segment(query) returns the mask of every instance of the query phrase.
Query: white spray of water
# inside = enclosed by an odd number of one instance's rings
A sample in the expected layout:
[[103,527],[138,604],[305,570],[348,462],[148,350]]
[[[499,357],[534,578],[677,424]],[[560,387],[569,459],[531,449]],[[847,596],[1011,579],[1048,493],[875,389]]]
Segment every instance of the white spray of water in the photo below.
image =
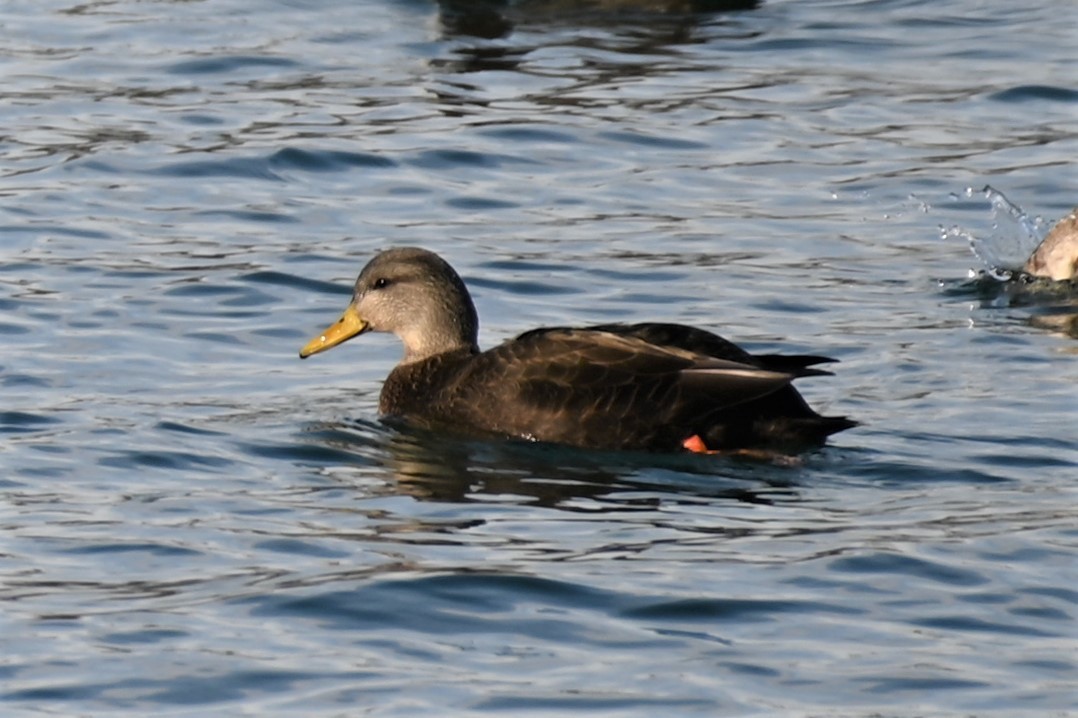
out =
[[[1009,280],[1024,264],[1026,260],[1042,239],[1043,229],[1043,219],[1031,217],[1022,209],[1007,199],[1003,193],[986,185],[981,191],[991,204],[993,221],[991,233],[981,237],[957,227],[942,231],[944,238],[960,237],[965,239],[973,252],[984,264],[989,275],[1001,281]],[[975,191],[971,188],[966,190],[967,197],[972,197]]]

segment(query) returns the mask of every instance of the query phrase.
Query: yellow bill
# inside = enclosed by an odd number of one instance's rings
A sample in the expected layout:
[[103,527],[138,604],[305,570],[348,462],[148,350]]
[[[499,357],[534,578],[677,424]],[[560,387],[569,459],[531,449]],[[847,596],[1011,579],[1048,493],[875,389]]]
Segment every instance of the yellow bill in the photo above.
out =
[[327,350],[348,340],[366,331],[369,327],[369,323],[360,317],[353,306],[349,305],[338,321],[333,324],[304,346],[299,353],[300,358],[304,359],[314,354]]

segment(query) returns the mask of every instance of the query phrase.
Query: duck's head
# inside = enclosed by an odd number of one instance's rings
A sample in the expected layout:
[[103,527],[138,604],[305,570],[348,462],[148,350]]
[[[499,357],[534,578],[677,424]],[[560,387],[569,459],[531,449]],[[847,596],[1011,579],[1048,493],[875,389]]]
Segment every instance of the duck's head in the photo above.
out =
[[376,331],[393,333],[401,339],[405,348],[404,364],[442,353],[462,349],[475,351],[477,346],[478,321],[475,307],[463,282],[454,269],[435,253],[419,248],[395,248],[378,253],[363,269],[356,280],[352,299],[341,318],[300,350],[300,357],[304,358],[331,348],[365,332]]

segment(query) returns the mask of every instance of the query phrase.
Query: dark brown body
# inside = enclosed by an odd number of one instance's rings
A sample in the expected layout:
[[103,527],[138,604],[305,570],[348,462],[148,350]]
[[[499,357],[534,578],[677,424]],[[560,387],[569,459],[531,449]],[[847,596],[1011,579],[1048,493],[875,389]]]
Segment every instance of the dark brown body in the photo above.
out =
[[679,451],[684,441],[695,434],[713,451],[752,448],[795,449],[822,444],[828,435],[855,425],[843,417],[823,417],[812,410],[790,384],[795,377],[827,374],[810,366],[832,360],[814,356],[750,355],[735,345],[709,332],[672,323],[537,329],[487,351],[456,350],[397,367],[386,380],[380,402],[381,413],[435,428],[453,428],[591,448]]

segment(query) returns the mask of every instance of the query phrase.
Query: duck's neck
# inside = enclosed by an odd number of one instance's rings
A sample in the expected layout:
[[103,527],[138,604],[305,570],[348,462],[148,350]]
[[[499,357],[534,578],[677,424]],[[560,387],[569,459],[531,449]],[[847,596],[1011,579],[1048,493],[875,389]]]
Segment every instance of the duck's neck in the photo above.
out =
[[452,378],[475,352],[470,349],[463,348],[411,361],[403,361],[392,370],[386,379],[380,395],[379,410],[384,415],[396,415],[405,416],[417,412],[421,413],[431,408],[434,395],[452,383]]
[[401,336],[405,349],[405,354],[399,365],[409,365],[443,355],[460,353],[475,354],[480,351],[475,340],[449,334],[422,332],[410,337]]
[[432,316],[428,315],[395,331],[404,345],[404,357],[401,364],[412,364],[440,355],[458,352],[476,353],[479,351],[477,343],[478,326],[474,309],[469,301],[466,305],[467,312],[451,308]]

